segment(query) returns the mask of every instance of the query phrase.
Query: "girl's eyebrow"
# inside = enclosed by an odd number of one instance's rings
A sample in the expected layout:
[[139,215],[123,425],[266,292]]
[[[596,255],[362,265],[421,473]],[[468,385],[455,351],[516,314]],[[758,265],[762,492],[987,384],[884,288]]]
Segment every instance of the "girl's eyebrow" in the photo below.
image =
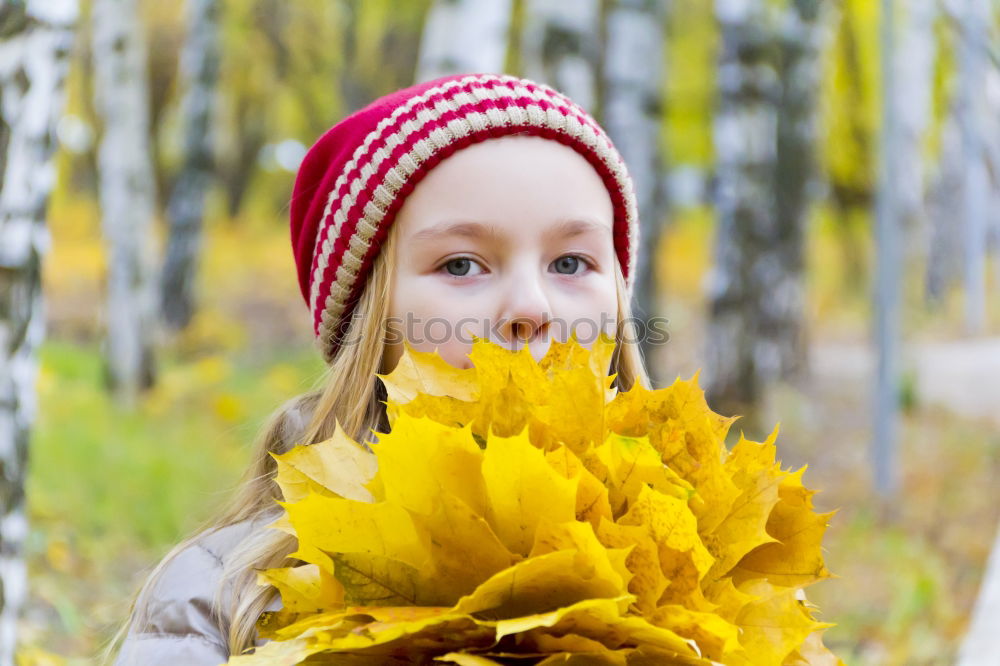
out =
[[543,238],[547,239],[554,238],[565,238],[574,237],[591,233],[597,233],[611,235],[612,231],[611,227],[599,224],[589,220],[572,218],[561,221],[550,229],[543,233]]
[[[443,222],[419,231],[413,234],[412,240],[419,242],[438,239],[451,235],[474,238],[492,237],[497,239],[501,234],[495,224],[464,221],[455,222]],[[611,228],[589,220],[571,218],[561,221],[543,233],[543,239],[575,237],[589,233],[611,234]]]
[[495,225],[464,221],[456,222],[443,222],[414,233],[412,237],[412,241],[420,241],[433,240],[452,235],[474,238],[495,237],[500,236],[499,231]]

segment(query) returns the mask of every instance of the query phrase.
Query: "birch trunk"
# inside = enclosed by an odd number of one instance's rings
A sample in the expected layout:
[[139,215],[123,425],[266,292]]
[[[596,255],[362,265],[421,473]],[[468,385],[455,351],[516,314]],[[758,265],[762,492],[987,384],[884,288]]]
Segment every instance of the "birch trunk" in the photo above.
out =
[[991,0],[970,0],[970,2],[945,2],[939,6],[947,15],[957,44],[958,70],[942,130],[940,157],[933,171],[928,209],[930,213],[926,281],[926,299],[933,303],[942,301],[952,287],[961,283],[965,288],[965,326],[968,333],[981,332],[985,322],[986,254],[989,244],[990,226],[997,226],[1000,215],[995,205],[1000,193],[1000,129],[997,122],[998,87],[996,70],[988,61],[992,47],[987,17]]
[[[662,157],[660,131],[663,108],[665,25],[668,11],[667,0],[618,0],[607,14],[607,39],[604,68],[604,100],[602,106],[605,127],[625,160],[635,184],[640,224],[640,238],[635,275],[635,316],[646,321],[661,314],[660,295],[657,290],[655,256],[666,220],[668,205],[663,185],[664,161]],[[643,356],[647,361],[654,384],[666,378],[658,369],[647,323],[641,342]]]
[[64,84],[74,39],[73,27],[78,9],[75,0],[45,0],[25,3],[0,2],[0,499],[0,666],[13,666],[17,637],[17,624],[27,595],[28,581],[23,549],[28,531],[24,486],[28,461],[30,431],[36,415],[37,350],[45,335],[45,316],[41,285],[42,262],[51,241],[46,219],[48,200],[56,175],[52,157],[56,146],[55,129],[64,102]]
[[758,403],[764,382],[780,378],[791,378],[805,367],[803,274],[804,231],[809,211],[814,175],[812,147],[816,140],[815,114],[821,18],[818,0],[796,0],[780,6],[766,0],[718,0],[715,6],[721,34],[717,111],[713,130],[717,159],[715,202],[717,225],[714,265],[707,282],[710,313],[707,335],[707,388],[717,410],[738,412]]
[[962,174],[962,153],[961,134],[955,114],[954,101],[942,125],[940,154],[936,164],[932,166],[930,175],[931,183],[928,194],[928,253],[925,282],[925,299],[933,304],[941,303],[951,287],[959,282],[962,269],[962,235],[960,231],[963,225],[955,220],[956,211],[961,210]]
[[469,73],[501,73],[504,67],[511,21],[511,0],[434,0],[424,27],[418,59],[417,83],[450,74]]
[[[988,280],[987,289],[993,292],[993,299],[1000,297],[1000,70],[990,66],[987,70],[987,79],[984,96],[987,109],[987,130],[984,136],[985,141],[986,161],[990,182],[990,202],[987,223],[987,251],[993,262],[992,280]],[[993,6],[1000,10],[1000,0],[993,0]]]
[[988,0],[966,0],[955,5],[960,8],[961,32],[959,50],[960,121],[963,159],[962,210],[964,221],[964,248],[965,326],[968,334],[977,334],[983,331],[985,320],[985,285],[987,220],[989,201],[989,186],[983,135],[986,130],[984,99],[988,53],[990,48],[989,35],[990,9]]
[[717,224],[713,264],[708,281],[709,320],[707,330],[706,387],[714,409],[727,413],[741,411],[758,400],[763,359],[757,358],[755,341],[761,336],[756,310],[762,298],[760,280],[753,279],[769,267],[754,260],[764,254],[775,225],[772,197],[777,155],[777,109],[780,99],[780,87],[766,0],[716,0],[715,9],[721,40],[718,67],[718,97],[713,132],[716,156],[715,205]]
[[927,167],[924,157],[925,137],[930,127],[933,110],[933,87],[935,60],[937,53],[934,25],[938,14],[936,0],[911,0],[904,5],[900,25],[899,53],[903,55],[895,60],[895,70],[898,81],[897,91],[901,102],[896,104],[900,136],[899,172],[897,179],[901,224],[914,236],[925,236],[927,228],[926,203],[927,193]]
[[766,249],[769,259],[777,269],[771,280],[764,280],[760,313],[763,336],[758,342],[757,356],[763,359],[763,381],[778,378],[793,379],[806,373],[807,350],[805,314],[805,234],[818,183],[814,147],[820,144],[817,127],[818,92],[820,88],[820,54],[829,37],[822,19],[823,0],[791,0],[780,17],[779,40],[781,59],[780,77],[782,84],[777,124],[777,179],[773,196],[777,228]]
[[601,99],[598,91],[600,77],[602,50],[600,37],[601,7],[599,0],[575,0],[571,3],[564,0],[526,0],[524,22],[521,38],[521,56],[525,77],[554,87],[596,117],[603,117],[597,106]]
[[182,106],[185,145],[183,165],[168,203],[169,236],[160,284],[160,311],[168,328],[176,331],[188,325],[195,310],[196,267],[201,248],[205,196],[213,173],[212,120],[216,99],[220,56],[218,38],[218,18],[219,4],[217,0],[187,0],[188,35],[181,56],[181,81],[185,94]]
[[100,205],[108,259],[106,337],[106,379],[117,400],[126,407],[134,405],[141,390],[152,385],[154,376],[155,294],[153,275],[155,248],[152,225],[154,212],[154,181],[150,157],[144,29],[138,18],[136,0],[95,0],[92,9],[95,105],[103,126],[98,155]]
[[874,309],[875,324],[876,382],[873,398],[873,463],[876,489],[889,507],[898,485],[898,472],[896,463],[898,435],[899,349],[901,338],[900,310],[902,265],[900,248],[901,240],[897,186],[899,150],[898,97],[896,92],[895,65],[895,16],[893,0],[883,0],[880,31],[882,88],[881,140],[876,229],[876,244],[877,260]]

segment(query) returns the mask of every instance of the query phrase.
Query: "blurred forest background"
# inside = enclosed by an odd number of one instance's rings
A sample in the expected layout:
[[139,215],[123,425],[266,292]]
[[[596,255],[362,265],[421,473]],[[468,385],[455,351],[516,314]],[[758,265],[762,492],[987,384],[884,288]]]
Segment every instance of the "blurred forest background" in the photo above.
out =
[[250,442],[267,415],[322,373],[289,249],[287,206],[296,168],[308,146],[330,125],[384,93],[451,71],[503,71],[550,83],[595,114],[626,157],[640,196],[644,254],[635,306],[643,315],[669,318],[670,341],[645,351],[658,387],[699,370],[716,411],[741,414],[746,435],[761,439],[780,420],[779,454],[786,468],[804,465],[819,510],[838,509],[825,538],[828,566],[838,576],[809,590],[829,628],[824,642],[849,664],[951,664],[984,633],[987,567],[1000,509],[1000,3],[992,0],[190,0],[172,2],[125,0],[0,0],[0,494],[2,498],[0,665],[87,664],[118,621],[141,574],[220,502],[247,463]]

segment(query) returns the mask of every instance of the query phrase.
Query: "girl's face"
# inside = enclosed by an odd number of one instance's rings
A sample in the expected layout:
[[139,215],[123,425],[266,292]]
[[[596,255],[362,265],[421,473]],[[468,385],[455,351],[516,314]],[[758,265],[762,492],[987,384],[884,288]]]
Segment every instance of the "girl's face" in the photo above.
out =
[[545,355],[552,339],[566,341],[575,326],[580,343],[589,348],[600,330],[614,336],[617,317],[616,270],[612,233],[613,209],[610,197],[596,170],[576,151],[555,141],[527,135],[493,138],[461,149],[434,167],[406,198],[394,222],[396,237],[395,275],[391,290],[389,336],[385,358],[387,371],[395,366],[403,352],[403,337],[418,351],[438,351],[444,360],[455,367],[468,368],[473,333],[516,351],[526,344],[537,361]]

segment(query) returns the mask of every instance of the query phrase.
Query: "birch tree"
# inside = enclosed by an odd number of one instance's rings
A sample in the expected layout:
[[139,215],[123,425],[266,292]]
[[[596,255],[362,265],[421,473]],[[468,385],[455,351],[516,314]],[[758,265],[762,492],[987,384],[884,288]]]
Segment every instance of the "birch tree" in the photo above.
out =
[[715,197],[717,221],[714,262],[708,281],[709,317],[706,358],[708,390],[718,410],[737,411],[757,403],[764,382],[781,377],[792,377],[803,369],[805,355],[803,309],[804,234],[814,175],[815,113],[821,21],[819,0],[792,0],[782,5],[764,0],[717,0],[715,8],[722,38],[718,68],[718,99],[713,135],[717,156]]
[[152,385],[154,378],[154,345],[156,316],[154,276],[155,248],[152,228],[155,190],[150,154],[148,99],[146,79],[144,29],[138,17],[136,0],[93,0],[92,15],[95,107],[103,125],[98,154],[100,208],[108,262],[105,347],[106,379],[117,400],[125,406],[133,405],[140,391]]
[[925,298],[932,304],[941,304],[949,289],[961,280],[963,247],[961,229],[963,224],[956,224],[955,212],[961,209],[961,200],[963,173],[963,159],[960,129],[955,108],[956,102],[952,100],[947,114],[942,124],[939,155],[935,163],[929,166],[930,183],[927,195],[928,224],[927,237],[928,246],[925,281]]
[[[604,65],[604,100],[602,106],[605,127],[624,158],[635,183],[640,225],[641,240],[635,270],[636,279],[635,288],[636,316],[648,319],[660,315],[659,298],[657,291],[655,259],[667,213],[667,203],[663,185],[664,160],[661,151],[660,129],[663,110],[665,28],[668,8],[666,0],[618,0],[609,10],[606,19],[607,40]],[[653,360],[653,351],[649,335],[644,335],[641,341],[644,359]],[[654,362],[648,368],[655,382],[662,379]]]
[[570,3],[560,0],[525,0],[523,26],[521,33],[521,57],[524,77],[552,86],[568,96],[593,115],[602,117],[598,105],[601,100],[598,91],[602,58],[600,37],[601,7],[599,0],[575,0]]
[[883,96],[881,119],[881,138],[876,219],[876,276],[874,309],[876,374],[873,396],[873,462],[876,489],[885,500],[892,500],[898,485],[897,455],[898,437],[899,351],[901,336],[900,308],[902,263],[897,180],[898,174],[900,133],[897,121],[899,98],[896,91],[895,0],[881,0],[880,55]]
[[995,0],[971,0],[967,3],[945,2],[940,4],[951,28],[948,34],[957,54],[957,73],[948,92],[948,107],[942,127],[939,159],[932,169],[929,199],[929,242],[926,276],[926,298],[933,303],[942,302],[950,288],[960,284],[964,287],[966,331],[971,334],[981,333],[985,325],[986,279],[986,257],[991,245],[991,229],[1000,229],[1000,150],[1000,124],[996,120],[1000,107],[1000,75],[997,71],[996,32],[988,20],[991,9],[997,7]]
[[75,0],[41,0],[24,3],[0,1],[0,221],[0,499],[0,666],[13,666],[17,637],[17,623],[27,596],[28,581],[23,549],[28,532],[24,487],[28,459],[30,433],[36,414],[37,351],[45,335],[44,310],[41,285],[42,263],[51,241],[46,222],[47,203],[56,177],[53,156],[56,145],[55,128],[65,100],[64,84],[74,39],[73,29],[78,9]]
[[900,136],[897,182],[901,223],[915,237],[925,234],[927,228],[926,209],[928,169],[925,157],[925,137],[930,127],[933,110],[933,86],[937,43],[934,28],[937,15],[937,0],[910,0],[901,7],[899,46],[898,53],[903,55],[894,59],[894,69],[898,84],[895,89],[901,100],[895,105]]
[[805,311],[805,238],[812,202],[816,200],[817,179],[815,147],[819,144],[817,119],[818,93],[820,86],[820,54],[828,38],[821,12],[824,4],[821,0],[791,0],[778,17],[779,76],[781,81],[781,94],[777,117],[776,180],[773,194],[776,228],[767,248],[778,274],[765,282],[760,314],[765,335],[760,342],[760,357],[766,359],[764,379],[797,377],[805,373],[807,362]]
[[961,37],[959,43],[959,101],[963,171],[962,194],[962,211],[964,223],[964,257],[965,325],[967,332],[973,334],[982,332],[985,320],[985,297],[987,221],[989,201],[989,187],[984,138],[986,130],[985,89],[989,50],[989,23],[991,18],[989,0],[968,0],[953,4],[958,14]]
[[426,20],[418,57],[417,81],[421,82],[442,76],[468,72],[501,73],[504,67],[511,21],[511,0],[434,0]]
[[212,121],[217,93],[219,62],[218,18],[219,4],[217,0],[187,0],[187,36],[181,55],[181,82],[185,92],[182,104],[182,123],[184,127],[184,151],[183,164],[168,202],[169,236],[160,284],[160,310],[164,321],[171,330],[178,330],[189,324],[194,312],[196,268],[201,246],[205,196],[213,174]]

